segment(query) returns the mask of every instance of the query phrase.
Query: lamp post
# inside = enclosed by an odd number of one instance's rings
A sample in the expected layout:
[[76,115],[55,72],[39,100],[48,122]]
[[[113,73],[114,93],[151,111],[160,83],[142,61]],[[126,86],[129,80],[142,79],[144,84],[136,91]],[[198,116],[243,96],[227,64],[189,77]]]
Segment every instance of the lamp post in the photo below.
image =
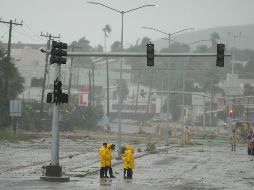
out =
[[[86,2],[88,3],[102,6],[112,10],[116,12],[121,14],[121,24],[122,22],[121,29],[121,51],[123,51],[123,33],[124,21],[123,23],[124,14],[137,10],[143,8],[153,6],[159,6],[157,5],[149,4],[138,7],[125,11],[118,10],[109,6],[105,5],[101,3],[95,2]],[[118,155],[120,158],[121,152],[120,154],[121,148],[121,113],[122,103],[120,99],[119,95],[123,93],[119,92],[118,95],[118,126],[119,124],[118,133]],[[122,81],[122,58],[121,56],[120,69],[120,81]]]
[[[188,28],[172,33],[168,33],[154,28],[148,27],[143,27],[141,28],[153,30],[161,33],[168,36],[168,38],[161,38],[164,39],[168,40],[169,44],[168,42],[168,50],[170,53],[170,46],[171,36],[188,30],[192,30],[195,28]],[[166,140],[166,144],[164,145],[169,145],[168,137],[169,129],[169,93],[167,95],[167,125]],[[170,64],[169,66],[170,60],[168,57],[168,73],[167,90],[169,91],[169,86],[170,80],[169,76],[170,76],[169,72]]]

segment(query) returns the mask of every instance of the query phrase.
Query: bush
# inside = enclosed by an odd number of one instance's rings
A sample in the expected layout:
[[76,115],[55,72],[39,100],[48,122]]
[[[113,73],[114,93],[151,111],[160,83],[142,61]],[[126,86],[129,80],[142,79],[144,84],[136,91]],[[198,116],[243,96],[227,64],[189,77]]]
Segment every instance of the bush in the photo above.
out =
[[63,117],[64,119],[64,124],[67,126],[64,128],[68,129],[72,129],[76,127],[76,128],[83,129],[96,130],[96,126],[98,121],[102,118],[103,114],[103,111],[102,106],[96,106],[91,108],[87,107],[76,107],[74,111],[66,113]]
[[146,144],[146,151],[151,152],[155,151],[156,149],[156,143],[152,142],[150,142]]

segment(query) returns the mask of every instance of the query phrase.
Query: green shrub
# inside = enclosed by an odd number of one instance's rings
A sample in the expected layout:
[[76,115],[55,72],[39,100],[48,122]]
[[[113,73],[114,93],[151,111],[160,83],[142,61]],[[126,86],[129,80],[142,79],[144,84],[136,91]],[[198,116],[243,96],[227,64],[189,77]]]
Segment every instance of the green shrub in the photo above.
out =
[[156,150],[156,143],[152,142],[150,142],[146,144],[146,151],[148,152],[152,152]]

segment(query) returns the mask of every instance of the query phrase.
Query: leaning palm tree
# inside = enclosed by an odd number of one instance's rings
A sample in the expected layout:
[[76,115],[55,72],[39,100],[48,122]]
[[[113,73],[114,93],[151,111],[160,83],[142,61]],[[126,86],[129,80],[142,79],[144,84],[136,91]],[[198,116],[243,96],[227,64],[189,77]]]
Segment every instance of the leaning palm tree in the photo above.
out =
[[102,29],[104,33],[104,43],[105,53],[106,51],[106,38],[108,38],[110,33],[111,33],[112,29],[111,31],[111,26],[109,25],[104,25],[106,26]]

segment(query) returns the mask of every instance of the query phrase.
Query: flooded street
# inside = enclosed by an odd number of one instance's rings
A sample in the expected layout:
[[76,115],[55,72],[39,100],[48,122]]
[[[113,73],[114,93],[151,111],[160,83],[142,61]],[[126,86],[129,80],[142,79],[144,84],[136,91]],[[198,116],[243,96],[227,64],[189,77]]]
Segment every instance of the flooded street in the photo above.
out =
[[[146,152],[135,152],[136,160],[135,158],[136,165],[133,180],[124,180],[121,161],[113,159],[113,168],[116,178],[100,180],[98,172],[99,166],[98,154],[97,150],[100,145],[99,141],[88,139],[75,140],[65,139],[61,140],[60,157],[60,163],[63,167],[63,171],[65,175],[70,176],[70,182],[63,183],[55,182],[46,182],[39,179],[41,175],[41,167],[50,162],[50,145],[48,139],[38,139],[33,142],[11,143],[5,142],[1,144],[0,155],[0,189],[18,189],[64,190],[71,189],[109,189],[115,190],[136,189],[144,189],[148,190],[157,189],[209,189],[213,190],[226,189],[239,189],[244,190],[253,189],[254,182],[253,157],[247,155],[245,145],[238,146],[236,152],[231,152],[228,144],[222,143],[210,143],[202,145],[189,145],[185,147],[180,147],[177,145],[173,145],[166,147],[161,144],[157,146],[157,153],[149,154]],[[136,150],[140,148],[144,150],[144,144],[140,143],[135,146]],[[113,155],[116,156],[116,151]]]

